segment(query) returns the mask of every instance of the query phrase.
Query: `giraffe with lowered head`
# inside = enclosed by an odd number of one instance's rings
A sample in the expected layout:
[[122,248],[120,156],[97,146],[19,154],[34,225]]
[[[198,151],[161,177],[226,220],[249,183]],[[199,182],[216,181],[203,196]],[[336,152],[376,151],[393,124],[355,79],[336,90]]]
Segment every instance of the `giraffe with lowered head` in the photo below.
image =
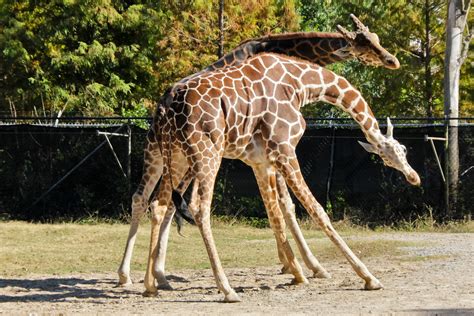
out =
[[[183,79],[175,87],[200,74],[230,66],[237,66],[250,57],[262,52],[276,52],[305,59],[323,65],[352,58],[357,58],[366,64],[394,69],[399,67],[398,60],[381,46],[377,35],[369,31],[355,16],[350,15],[356,27],[356,32],[350,32],[338,25],[339,33],[293,33],[277,35],[271,35],[246,41],[224,57],[201,72]],[[153,133],[150,133],[145,155],[144,172],[141,183],[134,196],[132,207],[132,222],[124,258],[119,269],[119,284],[125,285],[131,283],[129,274],[131,256],[139,219],[148,207],[148,199],[161,174],[160,163],[161,153],[153,139]],[[294,207],[283,179],[277,172],[277,184],[279,195],[280,205],[305,263],[313,272],[315,277],[328,277],[329,275],[322,267],[310,251],[297,224],[294,212]],[[161,227],[157,265],[155,272],[160,288],[170,288],[164,274],[164,265],[169,228],[174,211],[172,205]],[[184,192],[192,178],[192,173],[188,172],[176,191]],[[280,258],[284,255],[279,251]],[[156,204],[152,203],[152,207]]]
[[250,166],[254,171],[273,231],[296,283],[308,282],[289,245],[284,228],[285,223],[278,201],[276,172],[280,174],[313,219],[340,250],[356,272],[365,282],[365,289],[372,290],[382,288],[381,284],[351,250],[335,230],[323,208],[315,199],[302,176],[294,149],[303,134],[305,123],[299,109],[306,104],[318,101],[324,101],[333,104],[349,114],[360,126],[368,142],[363,145],[366,149],[379,155],[385,164],[401,171],[409,183],[419,186],[420,178],[407,162],[406,148],[393,138],[391,125],[389,121],[387,134],[383,135],[369,106],[358,91],[345,79],[317,65],[297,58],[271,53],[260,53],[235,66],[204,73],[194,77],[178,87],[171,98],[167,98],[159,105],[152,129],[157,146],[161,149],[163,160],[163,175],[152,216],[152,228],[149,258],[145,279],[146,295],[156,295],[157,291],[154,281],[153,271],[156,259],[159,230],[171,199],[171,194],[189,167],[197,183],[193,201],[190,207],[205,244],[218,288],[223,293],[225,302],[240,301],[239,297],[231,287],[221,265],[210,226],[210,210],[215,179],[222,158],[239,159]]

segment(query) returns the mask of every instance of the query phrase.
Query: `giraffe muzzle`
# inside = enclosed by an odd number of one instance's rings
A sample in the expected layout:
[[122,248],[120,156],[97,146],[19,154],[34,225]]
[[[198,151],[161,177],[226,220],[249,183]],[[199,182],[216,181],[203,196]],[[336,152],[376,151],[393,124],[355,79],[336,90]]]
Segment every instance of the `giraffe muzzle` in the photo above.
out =
[[405,175],[406,178],[408,182],[412,185],[416,186],[420,186],[421,185],[421,181],[419,176],[416,171],[412,170],[411,171],[411,172]]
[[396,69],[400,68],[400,63],[396,57],[392,55],[390,55],[385,58],[384,66],[389,69]]

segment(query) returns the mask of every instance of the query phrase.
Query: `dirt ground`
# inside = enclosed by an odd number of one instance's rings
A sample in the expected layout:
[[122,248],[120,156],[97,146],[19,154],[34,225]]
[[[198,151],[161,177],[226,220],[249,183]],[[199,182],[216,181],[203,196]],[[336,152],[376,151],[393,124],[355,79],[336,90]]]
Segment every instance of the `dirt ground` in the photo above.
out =
[[310,279],[310,285],[298,286],[289,285],[292,276],[279,274],[279,266],[245,269],[226,269],[230,282],[242,299],[242,303],[226,304],[221,302],[223,297],[217,290],[210,270],[187,270],[169,271],[173,291],[160,291],[159,296],[154,298],[141,297],[143,272],[135,270],[132,276],[137,282],[129,288],[115,288],[117,278],[115,273],[103,274],[80,274],[57,277],[50,275],[10,279],[0,279],[0,314],[57,314],[152,314],[205,315],[246,314],[297,315],[301,314],[340,315],[382,314],[389,315],[474,315],[474,234],[416,233],[386,233],[362,237],[349,237],[355,239],[376,238],[390,240],[414,241],[418,246],[402,248],[406,252],[402,257],[390,255],[364,260],[370,271],[381,280],[386,288],[378,291],[362,291],[363,284],[343,258],[337,261],[322,263],[332,275],[331,279]]

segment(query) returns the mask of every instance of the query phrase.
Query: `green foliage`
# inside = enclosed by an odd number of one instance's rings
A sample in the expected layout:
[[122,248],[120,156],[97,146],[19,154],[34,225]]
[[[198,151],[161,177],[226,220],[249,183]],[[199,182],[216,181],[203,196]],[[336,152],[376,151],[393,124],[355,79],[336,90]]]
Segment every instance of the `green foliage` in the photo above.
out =
[[[173,83],[207,66],[216,60],[218,32],[217,23],[217,2],[201,1],[163,1],[159,2],[111,0],[89,1],[72,1],[62,0],[48,1],[8,0],[0,3],[0,86],[0,111],[32,113],[36,107],[48,112],[71,111],[86,115],[107,115],[143,112],[144,107],[149,114],[161,93]],[[298,17],[295,10],[295,2],[291,0],[267,0],[262,2],[248,1],[226,1],[225,40],[227,50],[234,47],[242,40],[267,33],[298,29]]]
[[[218,25],[218,2],[206,0],[183,1],[143,1],[107,0],[87,1],[57,0],[51,1],[5,0],[0,2],[0,111],[30,114],[41,108],[46,114],[67,111],[88,115],[107,115],[151,112],[160,95],[174,82],[204,68],[216,60],[219,34]],[[437,0],[394,1],[354,0],[349,1],[321,0],[242,0],[227,0],[224,9],[224,47],[227,52],[243,40],[267,34],[301,30],[335,31],[337,23],[350,28],[349,13],[354,13],[380,37],[382,45],[397,55],[402,65],[401,69],[394,71],[369,67],[354,62],[332,65],[331,69],[347,78],[360,90],[378,115],[426,115],[431,107],[434,115],[441,116],[443,107],[442,82],[443,77],[445,1]],[[473,54],[471,50],[461,70],[461,101],[460,108],[462,115],[474,115],[473,75]],[[318,105],[305,108],[305,115],[339,116],[341,112]],[[429,24],[425,23],[425,12],[429,12]],[[469,22],[473,23],[474,15],[471,11]]]
[[[303,30],[334,31],[337,24],[350,27],[349,13],[355,13],[371,31],[379,35],[381,43],[389,51],[396,54],[401,63],[401,68],[396,71],[365,66],[355,61],[330,66],[335,72],[345,77],[360,90],[378,116],[423,116],[429,114],[428,109],[431,103],[434,115],[443,116],[443,84],[444,33],[446,14],[446,2],[438,0],[394,1],[354,0],[345,2],[326,0],[309,1],[301,0],[299,11],[301,15],[301,25]],[[472,52],[462,69],[461,88],[461,112],[465,115],[473,115],[472,106],[474,99],[472,93]],[[314,116],[341,115],[319,105],[305,109],[305,114]],[[425,61],[428,61],[432,84],[431,90],[427,85]],[[425,13],[427,9],[429,13],[429,25],[425,24]],[[428,97],[427,90],[431,91],[432,96]],[[428,50],[430,58],[426,59]],[[428,31],[429,37],[425,36]]]

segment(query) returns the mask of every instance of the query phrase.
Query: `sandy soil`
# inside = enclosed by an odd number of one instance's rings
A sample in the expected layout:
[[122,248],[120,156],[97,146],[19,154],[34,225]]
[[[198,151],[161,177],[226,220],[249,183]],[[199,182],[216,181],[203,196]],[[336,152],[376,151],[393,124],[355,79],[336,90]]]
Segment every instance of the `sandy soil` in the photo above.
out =
[[174,291],[161,291],[158,297],[148,298],[140,296],[143,290],[142,273],[136,270],[132,277],[139,282],[128,288],[116,288],[116,273],[102,274],[81,274],[57,277],[50,275],[11,279],[0,279],[0,313],[8,314],[155,314],[204,315],[247,314],[296,315],[300,314],[341,315],[379,314],[392,315],[474,315],[474,234],[410,233],[388,233],[365,237],[351,237],[355,239],[374,238],[422,242],[419,246],[406,248],[405,258],[388,255],[364,261],[370,269],[386,287],[379,291],[362,291],[363,284],[343,258],[333,262],[321,262],[334,277],[325,280],[310,279],[310,285],[300,286],[289,285],[292,276],[279,274],[279,266],[250,269],[226,269],[231,284],[243,299],[241,303],[229,304],[221,303],[223,296],[217,291],[210,271],[187,270],[171,271],[169,277]]

